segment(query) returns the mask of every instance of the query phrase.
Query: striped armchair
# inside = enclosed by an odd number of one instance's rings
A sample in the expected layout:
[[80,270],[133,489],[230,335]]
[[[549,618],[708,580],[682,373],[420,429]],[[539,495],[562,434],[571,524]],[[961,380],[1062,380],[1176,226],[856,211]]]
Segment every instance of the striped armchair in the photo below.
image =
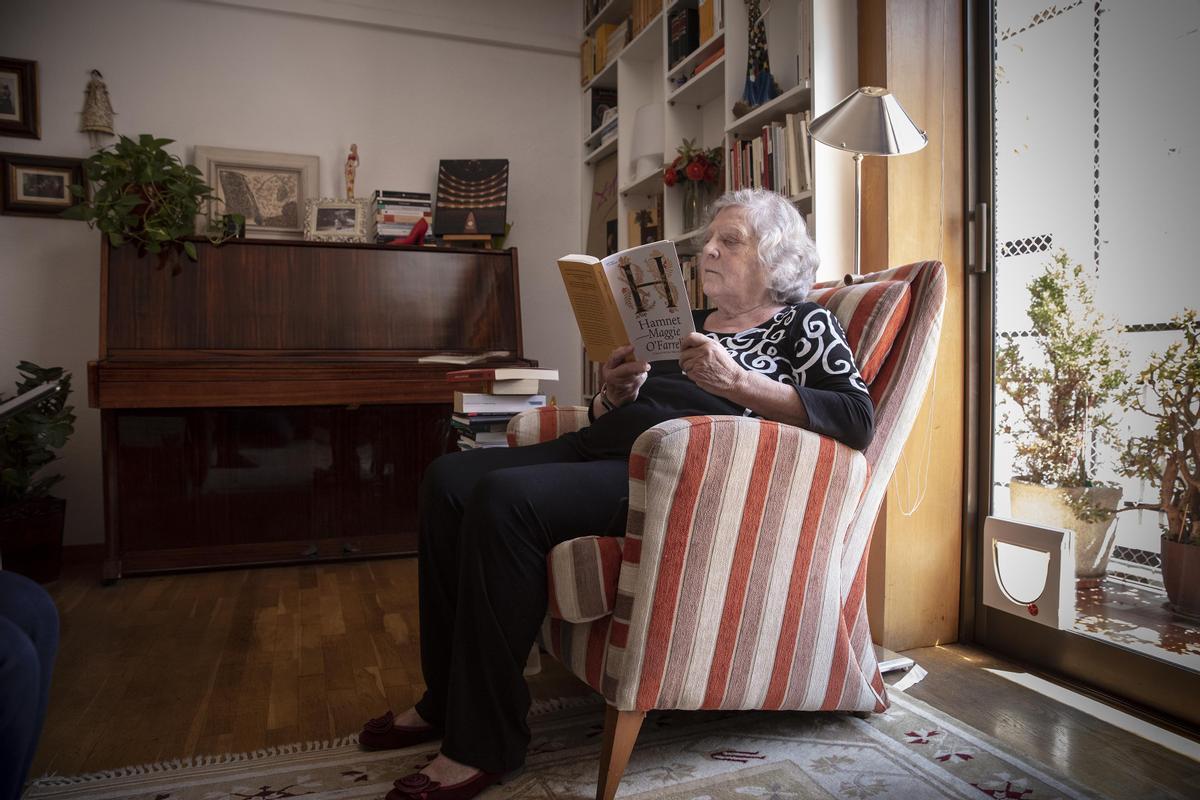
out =
[[[940,262],[921,262],[865,276],[852,286],[837,282],[815,285],[812,296],[839,317],[860,364],[869,359],[877,428],[871,445],[862,453],[807,430],[752,418],[707,416],[674,420],[652,427],[636,441],[629,463],[629,512],[625,538],[586,537],[562,543],[549,555],[550,609],[541,634],[544,647],[608,700],[597,798],[613,798],[647,709],[760,709],[882,711],[889,705],[869,633],[865,599],[868,542],[882,498],[929,383],[937,350],[945,296],[945,272]],[[509,424],[509,440],[513,447],[546,440],[588,424],[585,408],[550,408],[525,412]]]

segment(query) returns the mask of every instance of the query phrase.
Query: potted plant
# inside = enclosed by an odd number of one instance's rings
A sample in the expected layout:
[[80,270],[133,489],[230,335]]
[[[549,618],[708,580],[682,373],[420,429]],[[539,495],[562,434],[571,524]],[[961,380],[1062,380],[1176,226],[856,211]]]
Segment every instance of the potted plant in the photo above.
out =
[[[74,430],[75,414],[67,402],[70,392],[70,374],[59,368],[44,368],[23,360],[17,367],[22,379],[17,382],[17,395],[23,394],[47,382],[60,381],[63,388],[31,406],[0,420],[0,555],[4,559],[3,567],[42,582],[57,579],[61,566],[65,500],[50,496],[49,491],[64,476],[42,474],[42,470],[58,458],[55,452],[63,447]],[[0,402],[10,399],[0,394]]]
[[[199,257],[194,242],[184,239],[195,232],[196,219],[202,208],[210,210],[217,199],[195,166],[187,165],[163,148],[174,140],[142,134],[135,140],[122,135],[114,145],[99,151],[84,161],[85,176],[93,186],[91,193],[82,185],[71,185],[71,192],[82,201],[64,212],[63,216],[84,220],[104,233],[113,248],[132,242],[143,256],[147,253],[158,255],[160,268],[171,262],[174,274],[180,271],[178,256],[182,252],[194,261]],[[210,215],[206,235],[216,245],[234,236],[245,221],[241,214]]]
[[1151,435],[1130,437],[1121,455],[1122,474],[1148,481],[1158,492],[1158,503],[1126,503],[1127,508],[1154,510],[1163,514],[1161,549],[1163,580],[1172,608],[1186,614],[1200,617],[1200,320],[1193,308],[1173,318],[1172,323],[1183,331],[1183,338],[1160,353],[1153,353],[1125,395],[1127,407],[1146,414],[1155,421]]
[[1066,253],[1060,250],[1027,287],[1030,294],[1031,348],[1037,356],[1026,359],[1016,338],[1011,338],[996,353],[997,386],[1012,400],[1016,412],[1004,411],[998,429],[1012,437],[1016,451],[1014,477],[1010,482],[1012,514],[1018,519],[1074,531],[1077,586],[1096,586],[1105,572],[1114,541],[1113,520],[1122,494],[1119,486],[1102,484],[1096,477],[1100,453],[1119,443],[1116,422],[1106,408],[1119,397],[1128,379],[1123,368],[1129,353],[1115,344],[1111,335],[1118,329],[1095,310],[1093,289],[1081,264],[1073,264]]
[[670,187],[682,182],[684,191],[683,206],[683,231],[691,231],[700,224],[706,201],[707,190],[718,185],[721,176],[722,150],[719,146],[709,149],[697,147],[694,140],[685,139],[677,149],[677,156],[664,171],[664,184]]

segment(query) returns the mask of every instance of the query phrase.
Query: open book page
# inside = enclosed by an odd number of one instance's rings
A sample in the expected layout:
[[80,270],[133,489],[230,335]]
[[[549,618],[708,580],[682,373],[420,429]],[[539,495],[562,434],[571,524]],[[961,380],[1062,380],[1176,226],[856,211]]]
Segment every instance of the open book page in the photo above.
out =
[[599,362],[607,361],[611,352],[618,347],[629,343],[623,323],[604,275],[604,268],[598,259],[585,255],[567,255],[557,261],[579,328],[588,359]]
[[621,251],[605,258],[602,262],[624,328],[635,348],[634,359],[646,361],[678,360],[680,351],[680,341],[685,334],[695,331],[689,300],[674,242],[663,240]]

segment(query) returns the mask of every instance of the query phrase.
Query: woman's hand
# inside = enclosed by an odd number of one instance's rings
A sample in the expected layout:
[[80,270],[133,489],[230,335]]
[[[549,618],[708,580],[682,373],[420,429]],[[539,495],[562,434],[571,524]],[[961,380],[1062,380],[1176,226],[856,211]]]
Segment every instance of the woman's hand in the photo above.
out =
[[680,359],[681,368],[692,381],[707,392],[730,399],[747,374],[729,355],[725,348],[713,340],[697,332],[692,332],[683,337]]
[[626,405],[636,400],[641,387],[647,378],[650,367],[649,362],[634,361],[626,363],[625,359],[634,351],[633,345],[626,345],[613,350],[608,360],[601,366],[601,379],[604,386],[604,392],[611,404],[618,406]]

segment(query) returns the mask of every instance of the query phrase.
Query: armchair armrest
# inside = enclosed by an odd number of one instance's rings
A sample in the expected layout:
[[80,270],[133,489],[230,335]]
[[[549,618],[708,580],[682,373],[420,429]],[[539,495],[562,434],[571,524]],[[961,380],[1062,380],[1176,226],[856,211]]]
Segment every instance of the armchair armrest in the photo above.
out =
[[507,427],[507,439],[510,447],[524,446],[551,440],[566,433],[581,429],[589,424],[586,406],[547,406],[522,412],[509,420]]
[[691,417],[658,424],[636,440],[630,462],[629,517],[610,636],[604,692],[621,709],[678,708],[821,708],[834,688],[830,686],[831,664],[846,660],[848,643],[839,594],[843,540],[866,483],[867,463],[862,453],[813,432],[773,422],[743,417]]

